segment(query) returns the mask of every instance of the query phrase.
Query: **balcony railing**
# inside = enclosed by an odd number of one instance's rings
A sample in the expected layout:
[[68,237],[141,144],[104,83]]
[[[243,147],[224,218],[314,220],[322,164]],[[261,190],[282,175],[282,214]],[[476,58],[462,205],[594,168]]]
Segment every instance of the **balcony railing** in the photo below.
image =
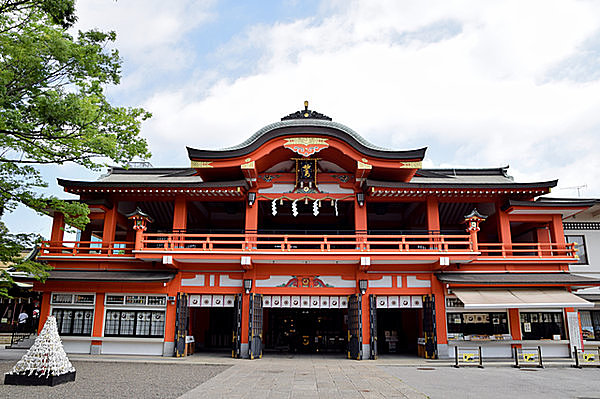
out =
[[67,256],[114,256],[118,257],[129,256],[133,256],[134,242],[124,242],[116,241],[112,242],[84,241],[43,241],[41,247],[39,256],[58,256],[62,255]]
[[301,253],[383,253],[423,255],[448,254],[476,255],[478,259],[534,259],[563,258],[576,259],[575,244],[539,243],[483,243],[473,244],[470,235],[448,234],[410,234],[402,235],[340,234],[336,235],[318,234],[264,234],[260,233],[228,234],[152,233],[144,233],[136,251],[134,242],[65,241],[61,242],[43,241],[40,256],[91,256],[133,257],[136,253],[153,252],[178,252],[183,253],[222,252],[239,253],[262,252],[286,254]]
[[401,253],[468,252],[472,250],[469,235],[443,235],[439,234],[425,235],[363,235],[357,234],[337,235],[263,234],[259,233],[239,234],[185,234],[173,233],[169,234],[153,233],[148,233],[143,235],[141,250],[165,251],[251,251],[288,253],[289,252],[386,252],[392,251]]
[[528,257],[547,258],[552,257],[575,258],[576,254],[575,243],[569,243],[562,244],[554,243],[513,243],[509,244],[497,243],[479,243],[478,248],[482,257],[499,257],[503,258],[510,257]]

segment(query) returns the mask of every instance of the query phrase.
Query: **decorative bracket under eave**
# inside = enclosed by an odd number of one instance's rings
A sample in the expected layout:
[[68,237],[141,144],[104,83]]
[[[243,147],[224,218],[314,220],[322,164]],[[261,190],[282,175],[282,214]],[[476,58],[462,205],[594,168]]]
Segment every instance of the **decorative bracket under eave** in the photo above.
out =
[[360,266],[360,271],[363,272],[368,271],[371,267],[371,258],[369,257],[361,257]]
[[241,259],[241,265],[244,270],[249,270],[253,269],[253,267],[250,256],[242,256]]
[[246,158],[244,162],[240,167],[243,174],[251,189],[252,188],[257,188],[257,183],[258,173],[256,167],[255,161],[252,161],[251,158]]
[[367,178],[371,171],[373,166],[369,164],[367,159],[363,158],[362,157],[362,161],[357,161],[357,167],[355,173],[355,184],[356,188],[361,188],[364,182]]

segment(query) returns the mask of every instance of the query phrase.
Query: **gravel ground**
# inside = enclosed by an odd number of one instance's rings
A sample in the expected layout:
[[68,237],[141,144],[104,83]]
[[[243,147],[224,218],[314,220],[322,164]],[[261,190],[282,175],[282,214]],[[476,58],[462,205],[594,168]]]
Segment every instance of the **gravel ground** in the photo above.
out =
[[[0,385],[0,398],[33,398],[37,399],[52,398],[176,398],[227,369],[230,366],[215,365],[130,363],[118,362],[82,362],[72,361],[77,373],[75,382],[71,382],[52,387],[46,387]],[[0,361],[0,374],[3,383],[4,373],[8,372],[16,361]]]

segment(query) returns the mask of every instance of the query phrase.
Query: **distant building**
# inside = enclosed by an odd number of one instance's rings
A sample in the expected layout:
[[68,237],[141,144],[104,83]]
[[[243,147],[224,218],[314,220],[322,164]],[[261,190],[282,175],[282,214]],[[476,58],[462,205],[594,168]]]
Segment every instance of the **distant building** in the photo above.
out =
[[[577,262],[570,265],[571,272],[587,277],[600,278],[600,200],[596,199],[549,199],[544,201],[548,201],[578,204],[587,204],[587,209],[569,216],[563,220],[566,242],[577,244],[579,258]],[[594,308],[580,311],[583,338],[588,346],[597,346],[600,342],[600,291],[598,287],[577,290],[578,295],[585,299],[594,303]]]
[[482,345],[484,356],[510,357],[514,347],[541,346],[545,356],[569,356],[572,348],[582,346],[577,310],[591,308],[595,304],[571,293],[571,289],[598,285],[599,279],[569,273],[569,265],[579,262],[573,244],[565,241],[562,218],[589,209],[589,203],[549,204],[533,200],[548,193],[557,181],[518,183],[508,176],[506,167],[477,169],[423,169],[422,162],[426,149],[399,151],[373,146],[348,127],[306,108],[264,127],[238,146],[219,150],[188,149],[190,168],[113,168],[97,181],[58,180],[60,185],[91,207],[91,222],[74,243],[63,240],[64,217],[56,211],[50,240],[43,243],[39,258],[55,266],[46,284],[35,283],[35,289],[43,293],[41,322],[54,313],[67,351],[85,353],[182,355],[191,340],[197,350],[232,350],[233,357],[256,357],[278,351],[321,353],[331,352],[357,359],[375,358],[380,354],[412,354],[431,358],[452,356],[455,347]]

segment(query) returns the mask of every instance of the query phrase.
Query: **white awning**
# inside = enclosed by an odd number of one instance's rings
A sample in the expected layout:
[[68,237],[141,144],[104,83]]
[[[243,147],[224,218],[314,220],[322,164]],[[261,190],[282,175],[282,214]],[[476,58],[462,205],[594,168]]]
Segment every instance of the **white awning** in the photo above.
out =
[[572,307],[576,308],[589,307],[593,307],[594,304],[586,300],[564,290],[552,289],[453,289],[452,292],[463,302],[466,309],[473,308],[518,308],[522,309],[545,308],[559,308]]

